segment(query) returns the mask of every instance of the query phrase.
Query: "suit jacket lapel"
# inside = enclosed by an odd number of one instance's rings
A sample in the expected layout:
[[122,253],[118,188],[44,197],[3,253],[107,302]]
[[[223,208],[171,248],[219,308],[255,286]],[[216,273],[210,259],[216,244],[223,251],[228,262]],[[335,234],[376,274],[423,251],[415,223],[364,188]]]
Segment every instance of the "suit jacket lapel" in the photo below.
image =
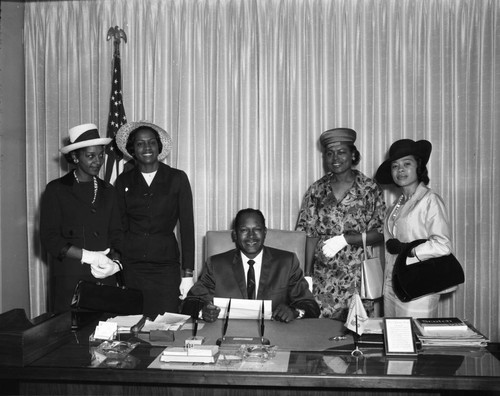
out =
[[270,273],[272,269],[272,255],[268,249],[264,246],[263,252],[260,277],[259,282],[258,291],[256,299],[266,299],[263,297],[267,295],[266,290],[267,290],[270,277]]
[[243,265],[241,257],[241,253],[237,249],[233,259],[233,266],[234,277],[239,287],[242,294],[243,298],[247,299],[247,290],[246,279]]

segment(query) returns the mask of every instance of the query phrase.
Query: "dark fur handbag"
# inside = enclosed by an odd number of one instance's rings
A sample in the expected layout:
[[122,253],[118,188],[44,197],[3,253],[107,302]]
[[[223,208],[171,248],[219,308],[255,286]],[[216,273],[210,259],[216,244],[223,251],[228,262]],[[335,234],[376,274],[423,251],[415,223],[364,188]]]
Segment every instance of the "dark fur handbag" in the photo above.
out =
[[402,302],[407,302],[422,296],[440,292],[456,285],[463,283],[465,279],[462,267],[453,254],[429,259],[415,263],[410,265],[406,265],[406,260],[411,250],[420,244],[426,242],[424,238],[407,244],[403,250],[398,256],[394,265],[392,281],[395,294]]
[[124,286],[120,272],[116,274],[118,286],[111,286],[96,282],[80,280],[76,285],[71,305],[72,310],[86,310],[110,313],[126,315],[141,314],[143,311],[143,298],[142,291]]

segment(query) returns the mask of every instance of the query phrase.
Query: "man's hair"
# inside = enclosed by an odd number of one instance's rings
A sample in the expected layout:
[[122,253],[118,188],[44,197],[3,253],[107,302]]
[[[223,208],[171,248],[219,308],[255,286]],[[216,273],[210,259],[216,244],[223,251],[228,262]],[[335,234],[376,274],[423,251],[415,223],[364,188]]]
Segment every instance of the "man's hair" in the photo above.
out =
[[266,227],[264,215],[263,214],[260,210],[251,208],[247,208],[239,211],[236,216],[233,222],[232,227],[233,230],[236,230],[241,221],[241,218],[246,215],[250,214],[254,214],[260,217],[265,228],[265,225]]

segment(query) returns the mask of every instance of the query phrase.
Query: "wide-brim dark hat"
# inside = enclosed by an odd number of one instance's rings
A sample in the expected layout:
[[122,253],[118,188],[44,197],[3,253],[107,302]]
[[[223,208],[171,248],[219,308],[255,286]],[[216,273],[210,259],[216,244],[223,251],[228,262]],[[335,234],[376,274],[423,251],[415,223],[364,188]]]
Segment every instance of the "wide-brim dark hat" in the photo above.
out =
[[137,121],[135,122],[129,122],[121,127],[118,131],[115,138],[118,147],[127,159],[131,159],[132,155],[127,151],[126,147],[129,136],[132,132],[140,128],[144,127],[148,127],[154,129],[158,134],[160,138],[162,145],[162,150],[158,156],[158,160],[161,161],[167,157],[171,150],[172,146],[172,140],[169,134],[165,130],[154,124],[150,122],[146,121]]
[[432,145],[429,141],[425,140],[414,141],[410,139],[401,139],[392,144],[389,150],[389,157],[379,167],[375,176],[376,181],[381,184],[393,184],[394,182],[391,172],[391,162],[409,155],[412,155],[421,159],[422,165],[426,165],[429,159],[432,149]]

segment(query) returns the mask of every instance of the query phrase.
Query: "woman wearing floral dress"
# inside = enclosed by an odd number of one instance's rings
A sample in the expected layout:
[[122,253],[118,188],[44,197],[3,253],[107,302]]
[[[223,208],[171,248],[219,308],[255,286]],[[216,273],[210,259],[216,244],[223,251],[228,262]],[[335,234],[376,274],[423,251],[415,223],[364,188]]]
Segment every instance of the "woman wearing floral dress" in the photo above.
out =
[[[321,309],[321,317],[346,320],[350,299],[360,284],[360,265],[363,258],[362,236],[365,232],[367,245],[375,245],[383,240],[383,224],[385,213],[385,204],[381,188],[372,180],[357,170],[352,168],[360,162],[360,154],[355,146],[356,132],[348,128],[336,128],[325,131],[319,139],[323,149],[323,157],[328,173],[310,186],[304,197],[299,215],[296,229],[305,231],[309,237],[319,237],[319,241],[316,245],[313,270],[305,276],[312,277],[313,293]],[[364,305],[369,315],[373,314],[373,301],[364,300]]]

